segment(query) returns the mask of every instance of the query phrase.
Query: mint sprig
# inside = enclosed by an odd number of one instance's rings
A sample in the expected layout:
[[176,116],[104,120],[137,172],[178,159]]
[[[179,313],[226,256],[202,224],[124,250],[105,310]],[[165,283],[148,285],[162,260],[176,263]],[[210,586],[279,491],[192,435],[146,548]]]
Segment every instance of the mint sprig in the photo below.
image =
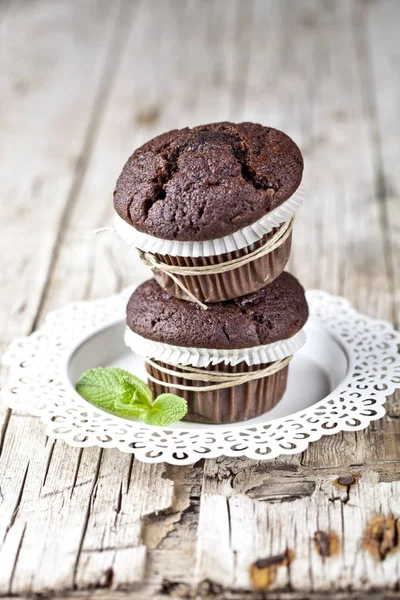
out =
[[148,386],[139,378],[124,370],[116,367],[98,367],[90,370],[83,374],[76,384],[76,390],[84,398],[97,407],[123,417],[137,417],[147,424],[158,426],[167,426],[183,418],[187,411],[187,404],[185,399],[171,394],[162,394],[153,401],[152,393]]

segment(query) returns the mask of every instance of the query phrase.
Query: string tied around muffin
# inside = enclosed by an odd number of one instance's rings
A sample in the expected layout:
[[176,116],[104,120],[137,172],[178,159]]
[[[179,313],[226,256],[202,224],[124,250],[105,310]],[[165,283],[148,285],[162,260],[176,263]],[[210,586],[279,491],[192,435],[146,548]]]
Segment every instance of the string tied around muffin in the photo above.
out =
[[210,382],[210,385],[202,386],[193,386],[166,382],[159,379],[148,373],[147,376],[149,380],[166,388],[191,391],[196,392],[206,392],[238,386],[251,381],[256,380],[273,375],[287,366],[294,356],[292,355],[283,359],[273,362],[263,369],[248,372],[233,373],[218,371],[207,371],[206,369],[180,365],[178,365],[179,371],[166,368],[148,358],[146,359],[146,363],[154,369],[167,375],[185,380]]
[[261,246],[247,254],[231,260],[220,263],[210,265],[192,266],[186,266],[170,265],[160,260],[155,254],[138,249],[139,258],[146,267],[152,270],[157,270],[165,274],[172,279],[177,286],[181,288],[190,299],[206,311],[208,306],[201,302],[180,280],[177,276],[194,276],[211,275],[223,273],[237,269],[262,257],[272,252],[282,245],[289,237],[292,231],[295,217],[293,215],[290,219],[283,223],[275,233]]

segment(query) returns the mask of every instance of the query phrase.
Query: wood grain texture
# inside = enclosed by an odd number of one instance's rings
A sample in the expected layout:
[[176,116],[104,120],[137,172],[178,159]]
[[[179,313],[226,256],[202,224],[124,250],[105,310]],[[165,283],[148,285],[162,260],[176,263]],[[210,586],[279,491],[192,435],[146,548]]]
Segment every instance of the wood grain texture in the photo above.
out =
[[[139,0],[60,2],[11,0],[0,5],[0,148],[2,189],[0,234],[0,346],[40,325],[48,311],[75,300],[107,296],[146,274],[117,237],[92,235],[93,229],[111,223],[113,186],[123,163],[136,146],[167,129],[220,120],[253,120],[284,129],[300,143],[305,159],[309,196],[296,224],[290,268],[308,288],[319,287],[348,297],[363,312],[400,323],[400,181],[398,155],[400,97],[398,28],[400,9],[398,0],[245,0]],[[185,467],[143,464],[114,450],[76,449],[47,439],[37,419],[1,408],[0,505],[0,594],[5,597],[34,594],[118,599],[127,590],[130,598],[200,597],[261,599],[267,598],[342,597],[393,597],[400,588],[400,475],[400,397],[388,401],[388,416],[362,432],[331,435],[310,446],[304,454],[265,462],[223,458]]]

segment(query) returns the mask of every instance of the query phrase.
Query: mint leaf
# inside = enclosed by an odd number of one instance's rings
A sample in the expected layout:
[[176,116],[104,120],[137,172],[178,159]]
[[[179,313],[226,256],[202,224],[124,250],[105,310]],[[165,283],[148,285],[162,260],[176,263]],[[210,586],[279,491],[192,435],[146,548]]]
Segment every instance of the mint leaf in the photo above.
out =
[[90,370],[83,375],[76,384],[76,390],[84,398],[97,407],[108,411],[116,415],[126,417],[137,417],[147,424],[158,426],[166,426],[180,420],[187,412],[187,403],[183,398],[170,394],[162,394],[153,402],[151,390],[141,379],[122,369],[115,367],[98,367]]
[[[153,396],[151,391],[144,381],[138,377],[122,369],[114,368],[118,370],[121,374],[123,373],[127,381],[135,388],[134,392],[136,400],[136,402],[143,402],[151,404],[153,400]],[[109,367],[107,368],[111,369],[114,367]]]
[[159,396],[157,398],[150,409],[145,413],[140,416],[141,420],[147,424],[158,426],[167,426],[183,418],[187,412],[187,403],[185,399],[175,395],[166,393]]
[[85,373],[79,380],[76,385],[76,389],[79,394],[97,407],[107,410],[121,416],[126,416],[139,417],[152,407],[152,394],[149,388],[142,380],[128,372],[116,367],[93,368]]

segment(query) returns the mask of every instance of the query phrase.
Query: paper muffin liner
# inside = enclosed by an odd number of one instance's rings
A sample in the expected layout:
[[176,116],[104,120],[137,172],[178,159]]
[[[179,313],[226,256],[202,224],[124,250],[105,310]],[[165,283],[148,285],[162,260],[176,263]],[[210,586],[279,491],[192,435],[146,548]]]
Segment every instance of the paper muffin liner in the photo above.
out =
[[134,332],[128,327],[126,327],[124,339],[127,346],[139,355],[176,366],[182,365],[184,366],[205,367],[222,363],[233,366],[243,362],[249,366],[268,363],[283,359],[295,353],[304,345],[306,338],[303,328],[290,338],[267,344],[241,349],[209,349],[178,346],[150,340]]
[[[278,247],[273,251],[235,269],[226,272],[202,275],[175,275],[186,290],[202,303],[220,302],[239,297],[255,292],[271,283],[282,273],[288,261],[290,254],[292,234],[290,233],[289,237]],[[207,257],[177,257],[156,254],[156,258],[168,265],[190,267],[223,263],[246,255],[264,245],[270,237],[274,235],[276,230],[272,230],[257,242],[245,248],[224,255]],[[171,295],[183,300],[192,301],[191,297],[165,272],[155,269],[153,274],[158,283]]]
[[[148,384],[155,397],[164,393],[172,393],[185,398],[188,405],[188,411],[183,420],[206,423],[225,424],[246,420],[260,415],[270,410],[281,400],[287,385],[288,365],[271,375],[244,383],[230,388],[200,392],[178,389],[153,382],[149,379]],[[216,370],[215,365],[209,370],[235,373],[240,372],[244,373],[262,369],[268,366],[267,363],[248,367],[244,362],[235,366],[229,365],[219,365]],[[148,374],[167,384],[178,384],[182,382],[181,378],[162,372],[150,365],[146,365]],[[197,387],[205,383],[200,381],[187,381],[189,385]],[[174,368],[179,373],[179,366]],[[163,366],[171,366],[159,363]]]
[[230,253],[252,245],[274,229],[291,218],[303,202],[305,195],[305,187],[303,181],[293,195],[276,208],[265,215],[254,223],[232,234],[214,240],[202,241],[181,241],[165,240],[139,231],[129,224],[118,215],[115,216],[115,229],[122,239],[132,247],[155,254],[184,257],[204,257],[215,256]]

